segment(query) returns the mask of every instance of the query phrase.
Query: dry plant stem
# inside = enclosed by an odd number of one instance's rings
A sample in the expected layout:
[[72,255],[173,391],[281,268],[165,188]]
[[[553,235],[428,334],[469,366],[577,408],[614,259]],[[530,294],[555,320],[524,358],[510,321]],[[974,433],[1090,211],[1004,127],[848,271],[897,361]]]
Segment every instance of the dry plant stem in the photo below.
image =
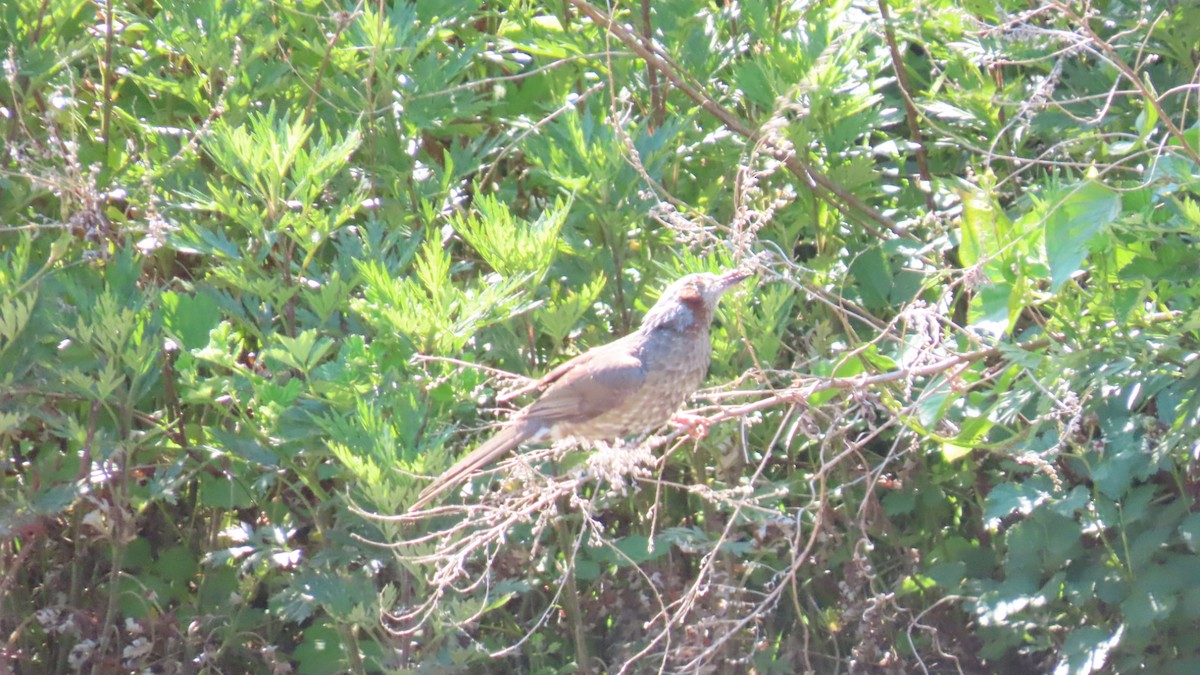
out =
[[529,627],[521,638],[512,644],[488,655],[492,658],[500,658],[514,654],[518,654],[526,642],[539,632],[541,628],[549,623],[551,615],[559,604],[566,585],[560,582],[558,589],[536,621]]
[[[544,626],[552,607],[562,607],[583,670],[591,667],[573,566],[580,539],[573,550],[563,523],[546,512],[562,512],[564,501],[585,519],[579,537],[586,531],[621,555],[589,513],[590,503],[573,496],[586,477],[550,479],[521,493],[500,495],[499,501],[439,507],[399,517],[379,517],[394,522],[452,515],[453,524],[442,530],[391,546],[406,566],[430,564],[432,593],[421,605],[389,618],[401,625],[395,634],[410,634],[431,618],[444,595],[491,591],[493,566],[511,529],[519,523],[533,523],[535,542],[547,527],[555,529],[563,563],[558,592],[537,626]],[[686,671],[714,663],[752,624],[782,602],[790,602],[803,612],[804,580],[799,574],[808,564],[830,513],[825,484],[835,468],[862,454],[862,449],[901,423],[917,403],[911,404],[843,445],[841,434],[827,436],[810,481],[813,500],[791,513],[792,532],[786,540],[791,553],[785,567],[774,572],[770,589],[732,616],[709,624],[713,631],[701,652],[689,652],[680,670]],[[653,658],[660,671],[679,666],[679,631],[688,626],[700,610],[706,589],[712,589],[724,558],[722,547],[734,537],[739,516],[747,510],[766,516],[779,514],[761,502],[779,495],[748,496],[745,485],[717,492],[701,484],[672,486],[704,499],[706,513],[716,513],[715,504],[728,506],[728,518],[719,537],[701,561],[694,581],[677,600],[658,599],[658,611],[646,621],[648,644],[614,670],[633,672],[646,658]],[[960,371],[980,361],[1002,355],[1002,347],[996,346],[948,356],[918,366],[867,376],[831,379],[801,378],[785,389],[760,389],[761,398],[742,405],[713,406],[712,421],[743,417],[780,404],[787,408],[771,443],[790,447],[804,430],[803,416],[819,415],[822,428],[848,429],[869,401],[854,404],[832,419],[804,407],[804,401],[817,392],[832,389],[864,391],[880,385],[939,373]],[[495,468],[500,473],[532,469],[531,465],[554,455],[554,448],[516,456]],[[672,445],[661,460],[686,444],[681,429],[650,442]],[[851,482],[864,484],[869,495],[882,474],[882,466]],[[761,478],[772,456],[766,452],[748,480],[751,487]],[[1049,345],[1050,338],[1012,346],[1016,349],[1034,350]],[[906,452],[900,445],[893,445],[884,464],[892,464]],[[864,532],[870,512],[863,506],[854,515]],[[894,322],[880,328],[881,332],[894,333],[899,325]],[[656,481],[656,504],[667,481]],[[657,530],[657,507],[652,518]]]
[[1162,107],[1160,97],[1150,90],[1140,74],[1131,67],[1118,55],[1112,45],[1094,32],[1087,17],[1080,17],[1069,4],[1055,1],[1054,6],[1064,13],[1071,22],[1079,26],[1093,44],[1103,52],[1107,60],[1115,67],[1138,89],[1145,101],[1151,105],[1172,136],[1192,161],[1200,164],[1200,154],[1186,139],[1183,132]]
[[[945,604],[967,600],[975,600],[973,596],[948,595],[939,599],[921,612],[911,620],[906,630],[908,641],[913,654],[917,659],[923,673],[928,675],[930,672],[920,655],[912,636],[913,627],[928,628],[935,640],[938,632],[936,628],[925,626],[919,623],[924,616]],[[941,655],[948,658],[954,662],[956,670],[960,675],[964,675],[959,658],[952,654],[943,651]]]
[[[594,516],[590,503],[579,500],[581,508],[579,510],[584,520],[588,534],[607,547],[618,558],[625,561],[629,568],[637,571],[647,585],[649,592],[653,594],[655,600],[661,611],[665,611],[666,607],[665,600],[659,591],[653,578],[645,572],[642,565],[625,553],[618,545],[605,535],[603,526]],[[582,531],[579,543],[582,543]],[[652,544],[652,535],[648,543]]]
[[[646,623],[652,625],[662,620],[663,628],[645,647],[631,658],[623,667],[620,672],[627,672],[628,667],[650,652],[661,642],[670,643],[672,626],[682,625],[694,607],[696,601],[700,596],[712,571],[718,553],[731,536],[743,506],[742,502],[734,502],[734,509],[718,539],[704,557],[700,569],[695,576],[696,580],[684,595],[668,607],[664,607]],[[754,478],[760,477],[771,457],[770,453],[764,453],[754,474]],[[661,459],[665,465],[667,454]],[[673,614],[668,609],[674,609]],[[705,500],[706,506],[710,502]]]
[[[926,117],[922,119],[923,124],[958,144],[966,151],[984,156],[988,161],[1001,160],[1013,167],[996,185],[998,189],[1016,180],[1020,175],[1038,167],[1071,169],[1086,171],[1097,169],[1095,162],[1052,159],[1058,153],[1066,154],[1067,146],[1082,143],[1094,143],[1096,139],[1068,138],[1042,149],[1033,157],[995,152],[1002,138],[1009,138],[1011,129],[1026,119],[1028,110],[1040,106],[1050,106],[1073,120],[1081,120],[1067,105],[1102,98],[1107,101],[1095,115],[1081,122],[1089,125],[1100,123],[1115,98],[1122,96],[1142,96],[1162,115],[1161,103],[1173,90],[1156,97],[1148,97],[1147,88],[1138,78],[1136,70],[1120,61],[1111,45],[1113,40],[1104,41],[1089,30],[1087,35],[1064,31],[1042,30],[1039,34],[1051,40],[1068,41],[1068,45],[1052,54],[1039,56],[1037,60],[999,59],[989,62],[993,66],[1018,66],[1044,62],[1047,58],[1059,58],[1084,49],[1103,61],[1113,60],[1113,64],[1121,73],[1108,93],[1059,99],[1050,98],[1057,75],[1047,77],[1030,99],[1014,102],[996,100],[998,105],[1018,107],[1017,113],[1007,120],[990,147],[981,147],[952,129],[938,124],[936,118]],[[1167,149],[1167,140],[1178,137],[1167,132],[1158,147],[1131,153],[1102,166],[1098,177],[1114,171],[1126,172],[1137,178],[1143,173],[1136,165],[1148,158],[1154,159]],[[1061,3],[1041,6],[1034,11],[1019,15],[1006,24],[993,29],[989,33],[1011,30],[1017,26],[1030,27],[1035,16],[1064,8]],[[1178,130],[1184,126],[1164,117],[1165,124]],[[1118,89],[1122,80],[1130,81],[1135,89]],[[1073,21],[1082,22],[1077,15],[1068,12]]]
[[101,131],[106,156],[109,156],[111,129],[111,119],[113,102],[112,87],[114,77],[113,68],[113,59],[114,25],[113,18],[114,4],[113,0],[106,0],[104,12],[105,32],[105,52],[102,72],[104,101],[101,124]]
[[[722,409],[710,418],[713,423],[742,416],[787,402],[793,402],[810,396],[815,393],[831,389],[865,389],[877,384],[936,374],[964,363],[971,363],[1002,354],[1000,347],[989,347],[963,354],[954,355],[925,366],[897,370],[870,376],[843,378],[813,379],[812,384],[807,387],[791,387],[780,390],[772,395],[748,404]],[[1016,345],[1016,349],[1029,350],[1041,348],[1051,343],[1047,338]],[[673,432],[668,438],[675,436],[683,432]]]
[[[680,672],[687,672],[697,670],[712,653],[719,649],[743,628],[750,623],[757,620],[777,602],[784,589],[789,587],[790,583],[775,583],[772,589],[753,611],[734,623],[726,632],[711,643],[707,649],[679,668]],[[780,576],[784,579],[795,579],[803,565],[807,563],[824,523],[823,509],[816,509],[813,529],[806,542],[804,548],[795,555],[789,568]],[[822,479],[822,490],[815,503],[824,503],[825,497]]]
[[[68,607],[82,607],[82,596],[85,583],[83,568],[84,564],[84,537],[75,537],[73,546],[74,552],[71,567],[70,593],[68,600]],[[98,413],[100,409],[99,402],[93,402],[90,413],[87,436],[83,445],[80,472],[76,479],[80,481],[85,480],[90,472],[92,460],[92,450]],[[79,532],[83,521],[83,509],[72,509],[70,532]],[[66,672],[68,651],[60,650],[58,656],[57,672]]]
[[[797,580],[801,568],[809,560],[809,556],[823,527],[825,508],[815,508],[813,528],[803,548],[785,571],[778,576],[779,582],[772,584],[772,588],[753,610],[733,624],[727,631],[712,642],[705,650],[683,665],[680,671],[690,671],[700,668],[706,660],[741,630],[776,605],[785,589]],[[846,457],[856,453],[867,443],[885,428],[896,422],[895,417],[867,436],[860,439],[832,459],[824,462],[814,477],[815,485],[813,504],[820,505],[826,504],[826,478],[830,470]],[[798,547],[801,530],[797,527],[797,536],[793,543],[793,550]],[[797,512],[797,523],[799,523],[800,512]]]
[[443,362],[488,373],[492,375],[517,381],[521,381],[525,384],[537,384],[536,379],[481,364],[470,362],[455,358],[431,355],[418,354],[413,357],[413,361],[420,362]]
[[[591,675],[591,662],[583,620],[575,574],[575,564],[578,541],[573,541],[563,516],[554,519],[554,528],[558,537],[559,548],[562,556],[563,574],[563,606],[567,621],[570,625],[576,652],[577,672],[581,675]],[[559,499],[559,513],[567,513],[570,505],[569,501],[565,496]]]
[[[441,507],[399,517],[381,516],[351,509],[365,517],[386,522],[393,522],[453,514],[453,525],[413,539],[388,543],[376,542],[355,536],[358,540],[395,551],[403,566],[432,565],[434,569],[428,581],[435,590],[419,605],[385,617],[402,626],[388,631],[397,635],[408,635],[419,629],[435,610],[441,597],[448,592],[467,593],[489,583],[495,560],[509,532],[519,523],[533,523],[533,540],[537,541],[539,532],[551,526],[558,499],[574,493],[580,483],[578,479],[562,479],[552,481],[497,504],[466,504],[456,507]],[[478,576],[472,578],[468,564],[473,555],[484,551],[486,559]],[[524,458],[516,457],[498,466],[498,470],[510,469]],[[426,547],[435,546],[431,554],[404,553],[416,547]],[[473,622],[478,616],[472,616],[456,622],[463,625]]]
[[[125,509],[122,503],[125,495],[125,484],[110,472],[110,462],[116,460],[117,470],[124,479],[127,472],[128,449],[119,445],[109,461],[96,464],[95,471],[103,474],[103,482],[109,486],[110,492],[106,500],[96,496],[92,501],[98,506],[107,505],[109,511],[103,516],[107,524],[107,531],[104,535],[110,548],[111,567],[108,573],[108,583],[110,588],[118,588],[126,549],[126,534]],[[115,624],[119,593],[110,593],[97,634],[95,653],[99,655],[107,655],[110,651],[110,644],[115,648],[119,639],[119,630]]]
[[321,89],[323,77],[329,65],[332,56],[332,52],[341,35],[354,21],[357,16],[357,12],[335,12],[333,16],[337,22],[337,28],[328,38],[322,61],[317,70],[317,77],[310,91],[310,95],[304,110],[303,118],[306,122],[312,119],[312,113],[316,103],[317,93]]
[[[665,118],[665,105],[662,87],[658,80],[658,71],[647,63],[647,84],[651,94],[650,115],[651,123],[654,128],[661,127]],[[650,45],[653,40],[653,28],[651,20],[651,0],[641,0],[641,27],[643,39]]]
[[[670,62],[669,58],[652,46],[645,45],[637,35],[589,3],[584,0],[568,0],[571,4],[597,24],[619,39],[632,51],[665,76],[670,82],[735,133],[754,143],[762,140],[762,133],[736,116],[684,78],[683,71]],[[913,238],[912,234],[901,229],[896,223],[796,157],[794,153],[777,150],[773,153],[789,170],[808,185],[822,188],[821,196],[838,209],[846,213],[857,212],[898,236]],[[882,237],[882,232],[872,231],[878,236]]]
[[928,188],[923,190],[926,207],[931,213],[936,210],[932,192],[932,176],[929,168],[927,151],[919,124],[920,116],[911,96],[912,89],[908,74],[897,43],[888,6],[888,0],[877,0],[883,22],[885,38],[905,108],[905,115],[911,141],[916,145],[915,155],[919,176]]
[[[39,534],[22,539],[20,551],[15,554],[5,553],[3,557],[7,568],[0,580],[0,603],[6,598],[8,589],[15,579],[16,575],[23,567],[25,560],[33,549],[37,547],[37,543],[45,535],[44,530]],[[15,537],[5,544],[5,548],[11,549],[15,544]],[[0,659],[4,657],[4,653],[0,651]],[[4,663],[1,659],[0,666]]]
[[[859,454],[862,448],[886,429],[896,423],[896,417],[887,422],[848,446],[831,459],[824,459],[824,445],[821,452],[822,461],[819,469],[813,477],[813,494],[817,496],[811,503],[814,509],[814,522],[813,529],[802,552],[793,558],[791,565],[783,573],[776,575],[777,581],[771,585],[772,589],[754,609],[739,620],[726,632],[711,643],[707,649],[685,665],[684,670],[695,668],[701,665],[745,626],[773,608],[779,601],[784,589],[798,582],[799,569],[808,561],[809,554],[815,545],[823,526],[826,500],[826,480],[830,471],[848,457]],[[799,509],[796,515],[797,529],[792,544],[793,551],[798,549],[802,530],[799,526],[801,513],[806,509]],[[840,417],[850,417],[850,411],[846,409]],[[838,427],[840,420],[834,420],[831,426]]]

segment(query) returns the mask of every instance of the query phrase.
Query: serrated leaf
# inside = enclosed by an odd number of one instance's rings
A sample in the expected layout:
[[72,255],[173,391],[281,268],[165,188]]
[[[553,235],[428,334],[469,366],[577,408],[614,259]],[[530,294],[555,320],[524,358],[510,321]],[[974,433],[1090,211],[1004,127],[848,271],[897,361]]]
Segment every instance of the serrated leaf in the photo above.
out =
[[990,529],[995,529],[1003,519],[1014,513],[1027,515],[1040,505],[1050,500],[1053,497],[1046,484],[1030,480],[1023,483],[1003,483],[994,487],[985,500],[984,525]]
[[1103,670],[1113,649],[1119,645],[1125,630],[1125,626],[1120,626],[1112,633],[1102,628],[1087,626],[1074,629],[1065,639],[1059,653],[1058,663],[1054,671],[1055,675],[1089,675]]
[[1188,548],[1194,553],[1200,553],[1200,513],[1193,513],[1185,517],[1178,527],[1181,536]]
[[1121,203],[1119,194],[1098,182],[1088,181],[1068,190],[1059,200],[1048,205],[1050,210],[1045,219],[1045,244],[1047,259],[1051,272],[1051,290],[1056,291],[1079,270],[1087,256],[1089,243],[1120,215]]
[[335,346],[334,342],[328,338],[320,335],[316,329],[310,329],[303,332],[293,338],[283,334],[276,334],[276,338],[282,346],[266,348],[263,352],[264,358],[270,358],[307,375]]
[[168,291],[162,294],[164,324],[170,334],[180,341],[182,347],[189,351],[202,348],[208,344],[210,332],[217,326],[221,319],[219,308],[215,300],[207,294],[186,295]]

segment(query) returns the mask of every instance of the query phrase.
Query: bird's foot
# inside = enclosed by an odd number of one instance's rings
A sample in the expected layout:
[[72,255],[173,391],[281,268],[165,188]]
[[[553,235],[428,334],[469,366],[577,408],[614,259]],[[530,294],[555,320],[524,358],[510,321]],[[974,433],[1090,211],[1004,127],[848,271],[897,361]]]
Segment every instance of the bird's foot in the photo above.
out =
[[670,424],[682,430],[690,437],[694,440],[699,441],[707,436],[708,429],[713,423],[709,418],[689,412],[678,412],[670,419]]

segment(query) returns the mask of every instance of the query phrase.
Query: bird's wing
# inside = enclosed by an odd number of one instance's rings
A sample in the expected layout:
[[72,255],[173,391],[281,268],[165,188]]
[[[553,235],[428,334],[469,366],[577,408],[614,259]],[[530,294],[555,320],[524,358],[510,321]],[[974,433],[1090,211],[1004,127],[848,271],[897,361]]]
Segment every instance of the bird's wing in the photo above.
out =
[[625,398],[636,394],[645,382],[646,374],[643,362],[631,352],[624,339],[605,346],[589,351],[555,369],[543,379],[552,381],[549,387],[526,411],[527,417],[551,425],[557,422],[578,423],[589,420],[620,405]]
[[466,480],[474,473],[497,460],[524,441],[538,436],[558,422],[578,423],[586,421],[621,404],[625,397],[636,394],[646,379],[642,361],[635,356],[628,340],[619,341],[585,352],[548,373],[541,382],[550,385],[538,400],[520,412],[500,431],[480,447],[470,453],[433,481],[421,494],[410,510],[420,509],[444,492]]

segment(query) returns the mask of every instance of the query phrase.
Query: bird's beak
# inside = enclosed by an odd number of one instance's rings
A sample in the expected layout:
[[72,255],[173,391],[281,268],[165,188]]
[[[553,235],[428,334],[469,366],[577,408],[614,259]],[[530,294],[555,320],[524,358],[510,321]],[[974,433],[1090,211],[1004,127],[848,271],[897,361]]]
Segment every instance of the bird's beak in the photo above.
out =
[[723,292],[731,288],[747,278],[752,276],[750,272],[743,270],[730,270],[722,275],[719,279],[718,286],[720,291]]

